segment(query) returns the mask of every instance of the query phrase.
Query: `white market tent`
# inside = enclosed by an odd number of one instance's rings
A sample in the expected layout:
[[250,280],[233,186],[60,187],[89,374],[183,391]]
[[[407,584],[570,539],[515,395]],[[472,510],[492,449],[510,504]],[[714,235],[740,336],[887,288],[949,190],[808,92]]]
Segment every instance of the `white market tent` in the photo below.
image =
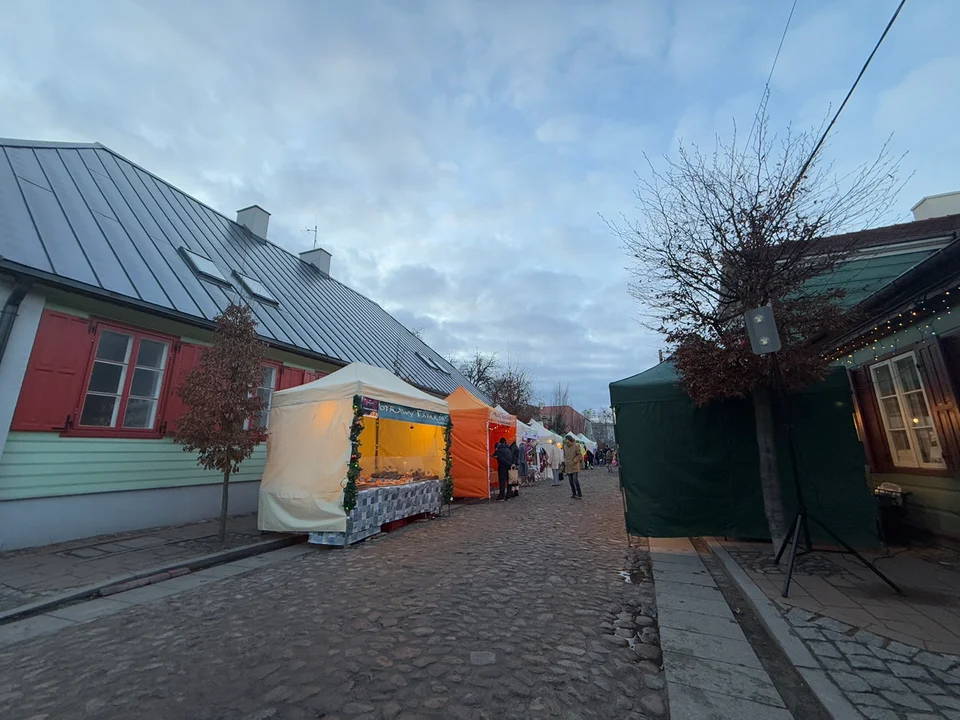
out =
[[591,440],[581,433],[575,436],[578,440],[584,444],[589,451],[595,452],[597,448],[597,443]]
[[536,430],[532,426],[522,422],[518,419],[516,424],[517,426],[517,437],[520,439],[524,439],[539,440],[539,436]]
[[530,427],[536,432],[538,440],[541,444],[544,444],[552,442],[558,445],[562,445],[562,437],[546,428],[539,421],[531,420]]
[[[273,394],[267,445],[267,458],[259,495],[258,529],[281,532],[347,532],[347,519],[342,505],[343,483],[346,478],[351,452],[350,429],[354,419],[354,397],[359,396],[395,406],[444,415],[449,415],[447,402],[420,391],[386,370],[361,363],[354,363],[321,379]],[[419,454],[436,453],[437,436],[442,439],[442,428],[424,425],[430,431],[417,438],[415,430],[405,433],[425,447],[415,450]]]

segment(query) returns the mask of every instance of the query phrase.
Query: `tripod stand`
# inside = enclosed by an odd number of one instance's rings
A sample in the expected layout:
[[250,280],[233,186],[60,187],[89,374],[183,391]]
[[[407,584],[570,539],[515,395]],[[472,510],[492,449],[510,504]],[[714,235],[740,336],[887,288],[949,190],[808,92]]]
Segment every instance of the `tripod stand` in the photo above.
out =
[[[790,530],[782,542],[774,561],[778,566],[789,544],[790,548],[788,566],[782,590],[782,597],[787,597],[797,556],[815,552],[811,539],[809,522],[813,522],[825,531],[838,545],[851,554],[861,563],[875,574],[900,595],[904,595],[902,590],[837,534],[824,522],[808,511],[801,485],[792,424],[786,392],[783,385],[776,352],[771,354],[771,368],[784,419],[791,470],[797,498],[797,511]],[[798,552],[799,540],[803,532],[805,549]]]

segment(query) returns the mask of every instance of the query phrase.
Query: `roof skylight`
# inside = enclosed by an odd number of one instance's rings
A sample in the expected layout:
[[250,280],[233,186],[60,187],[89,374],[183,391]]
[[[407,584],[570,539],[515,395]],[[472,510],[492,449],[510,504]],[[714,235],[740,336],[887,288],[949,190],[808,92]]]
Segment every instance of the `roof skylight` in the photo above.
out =
[[425,364],[429,367],[443,374],[450,375],[450,373],[445,368],[428,356],[418,351],[415,351],[415,355]]
[[272,303],[279,304],[279,302],[265,285],[258,280],[238,272],[234,272],[246,290],[252,295],[258,298]]
[[181,246],[180,250],[190,263],[197,274],[224,284],[230,284],[219,268],[208,258],[195,252],[191,251]]

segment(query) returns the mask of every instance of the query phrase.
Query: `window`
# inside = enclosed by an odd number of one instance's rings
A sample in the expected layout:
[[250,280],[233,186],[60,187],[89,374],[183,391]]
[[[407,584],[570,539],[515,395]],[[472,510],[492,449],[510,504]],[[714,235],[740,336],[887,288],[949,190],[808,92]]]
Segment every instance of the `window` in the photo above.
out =
[[79,428],[119,428],[125,430],[154,430],[157,423],[159,400],[170,347],[168,342],[143,336],[137,333],[104,328],[99,334],[78,424]]
[[181,246],[180,251],[193,267],[196,273],[207,278],[229,285],[230,283],[217,266],[209,258],[189,250]]
[[256,427],[269,428],[269,418],[273,393],[276,387],[277,375],[277,367],[272,365],[268,365],[263,368],[260,382],[256,392],[259,397],[263,399],[263,406],[261,410],[257,415],[255,419]]
[[235,272],[235,274],[247,291],[255,297],[275,304],[279,304],[279,302],[265,285],[259,281],[251,277]]
[[415,351],[415,355],[427,366],[441,373],[448,375],[450,374],[445,368],[428,356],[418,351]]
[[945,469],[946,465],[916,361],[915,353],[910,352],[872,366],[871,375],[878,400],[883,424],[894,465],[898,467]]

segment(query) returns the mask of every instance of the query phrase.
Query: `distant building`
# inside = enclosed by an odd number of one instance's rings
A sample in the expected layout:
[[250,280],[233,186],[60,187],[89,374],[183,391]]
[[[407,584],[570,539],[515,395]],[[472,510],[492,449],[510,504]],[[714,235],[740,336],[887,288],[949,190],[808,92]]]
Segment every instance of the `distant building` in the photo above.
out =
[[553,429],[551,426],[552,422],[552,418],[562,415],[566,423],[565,431],[572,432],[575,434],[583,433],[586,427],[586,418],[580,413],[569,406],[544,406],[541,411],[541,420],[549,429]]

